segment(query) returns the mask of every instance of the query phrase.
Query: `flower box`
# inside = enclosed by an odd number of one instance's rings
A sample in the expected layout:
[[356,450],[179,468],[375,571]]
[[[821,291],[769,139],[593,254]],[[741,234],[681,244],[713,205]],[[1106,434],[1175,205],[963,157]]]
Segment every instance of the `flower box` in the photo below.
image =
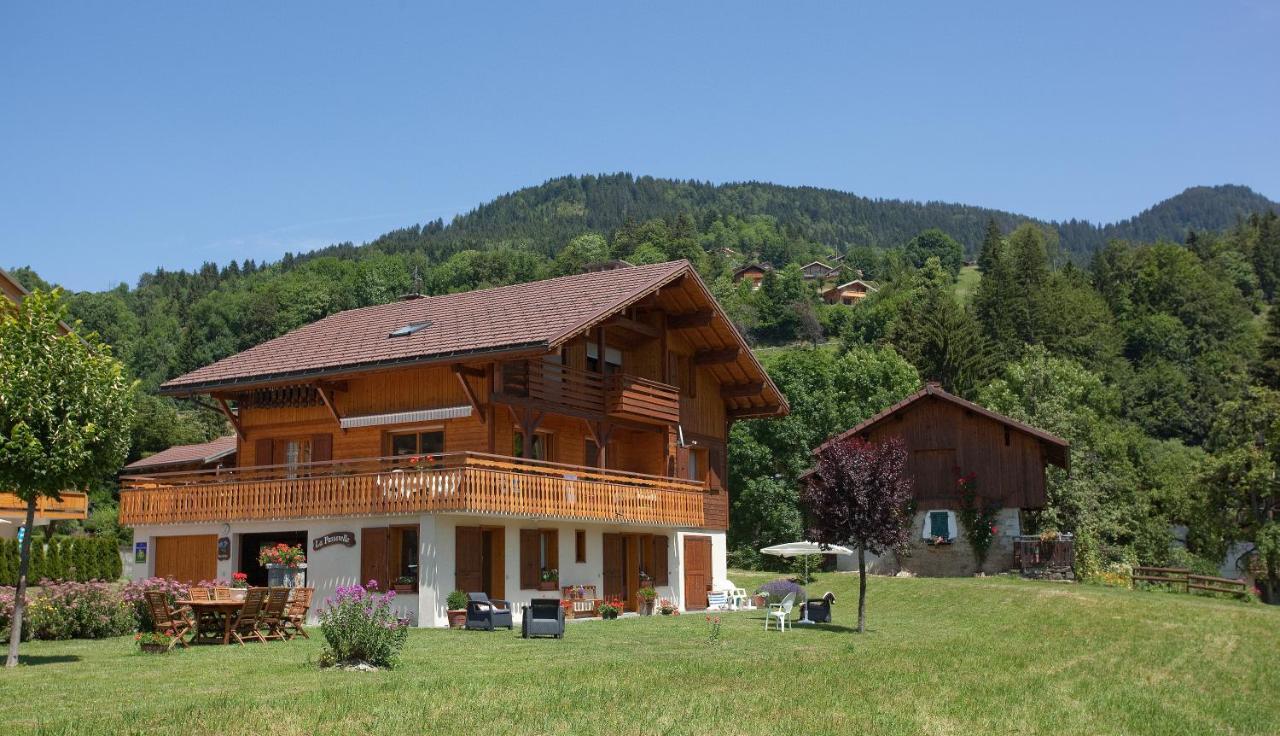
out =
[[544,580],[539,582],[537,590],[542,591],[555,591],[559,590],[559,584],[558,580]]

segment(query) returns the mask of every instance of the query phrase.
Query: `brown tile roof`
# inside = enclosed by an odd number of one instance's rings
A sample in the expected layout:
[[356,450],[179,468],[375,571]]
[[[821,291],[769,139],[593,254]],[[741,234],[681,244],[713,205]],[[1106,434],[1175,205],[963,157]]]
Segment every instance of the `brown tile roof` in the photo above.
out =
[[233,434],[204,443],[174,446],[124,466],[126,470],[135,470],[189,463],[209,463],[227,456],[237,450],[236,438]]
[[[299,328],[284,335],[164,383],[164,393],[189,394],[208,388],[266,380],[317,375],[351,368],[401,364],[470,355],[552,347],[685,274],[697,275],[685,260],[562,277],[509,286],[416,299],[344,311]],[[424,320],[431,325],[404,337],[387,337],[393,331]]]
[[1057,436],[1026,424],[949,393],[936,384],[930,383],[899,402],[885,409],[850,429],[826,441],[813,450],[815,454],[832,443],[859,435],[893,415],[927,397],[931,397],[950,402],[968,410],[1009,427],[1014,430],[1029,435],[1047,445],[1047,458],[1054,464],[1065,469],[1069,468],[1069,442]]

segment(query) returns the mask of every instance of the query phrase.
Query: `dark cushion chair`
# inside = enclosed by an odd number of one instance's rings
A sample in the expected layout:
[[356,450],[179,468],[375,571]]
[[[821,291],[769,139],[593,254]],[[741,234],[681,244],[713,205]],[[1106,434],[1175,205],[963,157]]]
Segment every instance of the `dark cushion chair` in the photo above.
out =
[[814,623],[831,623],[831,609],[834,602],[834,596],[830,596],[807,601],[803,606],[807,614],[808,620]]
[[491,601],[486,594],[482,592],[468,593],[467,614],[465,628],[473,630],[485,630],[492,631],[504,626],[510,630],[513,629],[513,620],[511,607],[509,601],[496,599]]
[[525,639],[537,636],[551,636],[555,638],[563,638],[565,627],[564,610],[559,599],[537,598],[524,607],[522,622],[522,635]]

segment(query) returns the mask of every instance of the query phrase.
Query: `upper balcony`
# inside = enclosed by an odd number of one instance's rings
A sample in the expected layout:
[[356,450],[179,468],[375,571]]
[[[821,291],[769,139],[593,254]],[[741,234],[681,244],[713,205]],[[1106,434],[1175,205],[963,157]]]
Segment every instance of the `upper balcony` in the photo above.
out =
[[[60,500],[44,497],[38,499],[36,515],[37,520],[62,519],[85,519],[88,515],[88,499],[86,494],[82,492],[63,491]],[[0,493],[0,518],[25,519],[28,504],[13,493]]]
[[291,466],[266,466],[122,477],[119,520],[125,525],[272,520],[343,516],[375,516],[414,513],[456,513],[601,521],[610,523],[700,527],[705,524],[704,505],[706,486],[700,482],[466,452],[423,456],[334,461]]
[[647,424],[672,425],[680,422],[679,392],[677,388],[663,383],[619,372],[607,375],[575,369],[542,360],[506,361],[501,366],[501,392],[494,398],[500,401],[515,399],[535,402],[553,411],[592,416],[620,418]]

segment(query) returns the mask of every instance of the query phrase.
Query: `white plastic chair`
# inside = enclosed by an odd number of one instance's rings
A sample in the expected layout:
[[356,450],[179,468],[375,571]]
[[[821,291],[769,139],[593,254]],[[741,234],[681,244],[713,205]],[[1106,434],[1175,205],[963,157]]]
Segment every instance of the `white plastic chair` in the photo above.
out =
[[754,610],[754,606],[751,601],[751,597],[745,589],[734,585],[731,581],[725,580],[725,589],[728,599],[729,606],[731,610]]
[[795,597],[795,593],[788,593],[783,599],[781,603],[774,604],[770,604],[765,619],[765,631],[769,630],[769,623],[771,619],[777,619],[780,632],[786,630],[789,617],[794,605]]

